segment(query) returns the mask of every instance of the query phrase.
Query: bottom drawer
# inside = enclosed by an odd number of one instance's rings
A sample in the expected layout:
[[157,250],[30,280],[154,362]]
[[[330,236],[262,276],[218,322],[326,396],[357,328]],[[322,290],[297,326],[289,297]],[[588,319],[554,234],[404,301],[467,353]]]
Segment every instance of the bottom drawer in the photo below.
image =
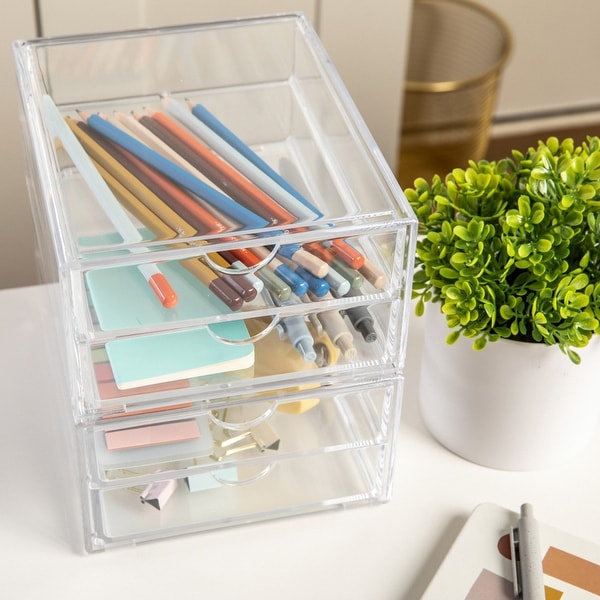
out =
[[173,480],[176,489],[163,511],[140,503],[139,490],[128,488],[91,491],[91,499],[98,529],[92,533],[90,549],[101,549],[108,545],[141,542],[159,538],[335,508],[353,504],[386,501],[389,496],[389,477],[382,471],[389,448],[384,446],[341,451],[294,459],[273,461],[263,466],[244,467],[232,473],[230,468],[212,472],[215,488],[192,492],[184,478]]
[[240,453],[239,459],[213,460],[181,461],[162,465],[160,469],[134,470],[133,475],[106,479],[88,478],[85,491],[86,543],[88,550],[100,550],[109,546],[147,541],[159,538],[364,503],[387,501],[390,495],[395,442],[397,436],[402,382],[399,378],[392,381],[331,392],[316,407],[302,415],[276,415],[275,423],[281,436],[281,446],[275,451]]

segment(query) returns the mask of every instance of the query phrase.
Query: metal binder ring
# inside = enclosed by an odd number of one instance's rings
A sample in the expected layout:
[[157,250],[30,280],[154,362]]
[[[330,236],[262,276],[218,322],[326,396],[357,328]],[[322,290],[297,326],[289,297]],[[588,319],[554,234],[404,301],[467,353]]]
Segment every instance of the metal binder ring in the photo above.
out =
[[233,486],[239,486],[251,484],[261,479],[270,473],[274,467],[274,463],[268,463],[265,468],[260,471],[256,474],[246,479],[232,480],[221,478],[216,475],[216,472],[211,472],[212,477],[219,483],[222,485]]
[[[218,417],[218,410],[211,410],[209,413],[209,417],[212,423],[226,430],[243,431],[253,428],[266,421],[273,415],[277,408],[278,404],[277,402],[270,402],[269,406],[265,412],[252,419],[239,422],[240,423],[226,421]],[[224,410],[224,415],[226,415],[228,411]]]
[[240,345],[257,342],[267,336],[277,325],[280,321],[280,315],[273,315],[270,322],[261,330],[257,333],[246,338],[234,340],[220,336],[212,330],[210,326],[207,326],[207,330],[212,337],[219,342],[231,345]]
[[259,262],[254,265],[248,266],[241,268],[233,268],[225,267],[216,263],[210,256],[208,253],[203,257],[209,267],[219,272],[230,275],[241,275],[252,274],[266,266],[276,255],[279,251],[281,244],[279,243],[274,243],[272,248]]

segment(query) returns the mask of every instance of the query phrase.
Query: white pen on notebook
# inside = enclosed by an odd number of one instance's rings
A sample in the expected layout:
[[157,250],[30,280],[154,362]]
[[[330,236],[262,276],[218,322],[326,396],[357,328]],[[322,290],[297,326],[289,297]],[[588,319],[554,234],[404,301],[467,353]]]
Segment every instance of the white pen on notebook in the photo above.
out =
[[533,508],[531,504],[522,504],[521,509],[521,514],[516,527],[511,528],[510,535],[515,600],[545,600],[545,592],[543,578],[542,562],[538,526],[533,514]]
[[[59,138],[74,164],[118,232],[126,243],[138,243],[144,239],[112,192],[67,124],[50,96],[44,95],[42,100],[44,113],[53,135]],[[165,308],[171,308],[177,304],[177,296],[165,277],[156,265],[149,263],[140,263],[137,267]],[[133,247],[129,250],[133,253],[145,253],[148,249],[141,247]]]

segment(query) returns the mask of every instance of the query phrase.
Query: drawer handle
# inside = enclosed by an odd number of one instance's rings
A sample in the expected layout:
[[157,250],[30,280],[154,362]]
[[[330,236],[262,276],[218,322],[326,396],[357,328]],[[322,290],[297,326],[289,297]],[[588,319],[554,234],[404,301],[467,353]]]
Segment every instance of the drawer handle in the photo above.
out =
[[[239,275],[252,274],[266,266],[276,255],[280,250],[280,243],[275,243],[270,251],[263,247],[262,247],[259,255],[257,251],[250,260],[254,264],[248,264],[244,267],[240,266],[240,268],[234,267],[232,268],[223,266],[211,258],[210,254],[204,255],[204,259],[211,268],[222,273],[230,275]],[[259,260],[255,262],[255,258],[259,258]],[[250,246],[249,251],[253,250]]]
[[265,337],[277,326],[280,321],[280,315],[273,315],[263,329],[262,329],[253,335],[249,335],[247,338],[241,339],[230,339],[219,335],[212,330],[210,326],[207,326],[207,330],[214,339],[219,342],[231,345],[239,345],[257,342]]
[[214,410],[210,411],[209,416],[210,420],[216,425],[224,429],[238,431],[244,431],[256,427],[267,420],[273,415],[277,408],[278,404],[277,402],[271,402],[265,412],[252,419],[239,422],[230,422],[225,420],[227,413],[227,409],[223,410],[223,420],[218,416],[220,411]]
[[215,472],[211,472],[212,477],[220,484],[226,486],[239,486],[251,484],[263,478],[269,474],[274,467],[274,463],[269,463],[268,465],[256,474],[252,476],[245,479],[241,479],[233,480],[219,477]]

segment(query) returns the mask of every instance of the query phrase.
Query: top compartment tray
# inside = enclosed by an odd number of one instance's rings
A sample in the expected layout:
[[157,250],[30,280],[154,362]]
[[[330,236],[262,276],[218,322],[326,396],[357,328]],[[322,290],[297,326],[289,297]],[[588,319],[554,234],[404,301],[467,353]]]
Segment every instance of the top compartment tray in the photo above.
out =
[[[98,370],[118,347],[172,333],[229,338],[232,329],[245,328],[232,342],[252,341],[248,323],[276,324],[279,318],[315,316],[324,312],[373,306],[382,344],[372,345],[358,357],[361,370],[396,368],[402,361],[417,220],[310,25],[302,14],[287,15],[178,27],[21,41],[14,46],[22,99],[32,201],[43,280],[59,283],[76,417],[98,413]],[[324,274],[302,272],[307,266],[302,257],[323,262],[343,285],[355,280],[343,289],[330,280],[324,294],[294,288],[293,277],[327,279]],[[264,289],[255,300],[228,303],[232,279]],[[123,400],[118,393],[114,405],[173,403],[172,392]],[[278,373],[269,390],[294,384],[294,371]],[[275,289],[283,280],[291,292],[284,299]],[[353,265],[352,254],[358,254],[362,262]],[[283,266],[290,281],[276,271]],[[350,375],[352,365],[341,366]]]
[[[306,19],[301,14],[203,25],[29,41],[14,44],[31,152],[40,181],[36,183],[40,213],[48,218],[58,258],[58,270],[163,260],[171,251],[190,256],[208,252],[206,245],[244,245],[244,239],[263,237],[271,244],[282,245],[347,236],[383,225],[411,226],[415,220],[403,195]],[[182,186],[211,216],[199,220],[181,211],[188,228],[174,221],[164,230],[156,230],[139,214],[124,223],[123,209],[107,205],[67,143],[63,116],[75,122],[88,119],[90,134],[113,132],[126,121],[145,112],[159,113],[149,118],[155,125],[171,121],[193,135],[263,191],[258,201],[254,196],[238,200],[232,181],[225,182],[227,194],[212,181],[186,187],[192,178],[188,176]],[[258,168],[251,159],[232,151],[217,120],[262,162]],[[124,126],[129,138],[136,137],[128,124]],[[271,172],[262,172],[265,162]],[[185,169],[177,167],[179,177]]]

